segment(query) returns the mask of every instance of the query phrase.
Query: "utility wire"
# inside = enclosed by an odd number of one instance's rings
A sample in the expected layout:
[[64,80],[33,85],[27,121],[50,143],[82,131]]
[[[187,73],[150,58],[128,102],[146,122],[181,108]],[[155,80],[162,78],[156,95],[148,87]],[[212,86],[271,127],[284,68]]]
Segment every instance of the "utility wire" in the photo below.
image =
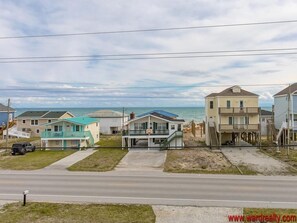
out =
[[[77,87],[67,88],[17,88],[19,87],[11,88],[0,88],[1,91],[44,91],[44,90],[56,92],[58,91],[71,92],[80,90],[80,91],[85,93],[90,92],[98,92],[98,90],[115,90],[136,89],[144,89],[142,88],[151,89],[174,88],[210,88],[229,87],[233,85],[204,85],[194,84],[192,85],[177,85],[171,86],[173,85],[161,86],[135,86],[115,87],[108,87],[88,88],[85,92],[86,88]],[[272,83],[268,83],[266,84],[236,84],[245,87],[261,87],[282,86],[287,86],[290,84],[288,83],[278,83],[276,84]]]
[[198,29],[213,28],[231,27],[244,26],[249,26],[262,25],[277,24],[292,23],[296,23],[297,21],[297,20],[283,20],[281,21],[272,21],[260,22],[244,23],[222,24],[209,25],[195,26],[175,27],[165,28],[156,28],[146,29],[124,30],[107,31],[87,32],[68,33],[52,34],[32,35],[10,36],[0,36],[0,40],[9,39],[13,39],[32,38],[36,38],[57,37],[64,37],[75,36],[96,35],[117,34],[126,33],[130,33],[151,32],[167,31],[184,30]]
[[297,52],[286,52],[282,53],[265,53],[237,54],[227,54],[207,55],[200,55],[180,56],[170,56],[142,57],[131,57],[111,58],[101,58],[81,59],[67,59],[39,60],[16,60],[4,61],[0,61],[0,63],[37,63],[58,62],[73,62],[94,61],[111,61],[132,60],[142,60],[171,59],[185,59],[198,58],[202,58],[231,57],[235,57],[256,56],[267,56],[288,55],[296,55],[297,53]]
[[175,52],[167,52],[145,53],[135,53],[117,54],[113,54],[91,55],[73,55],[51,56],[40,56],[18,57],[0,57],[0,60],[16,60],[35,59],[52,59],[73,58],[97,58],[99,59],[105,57],[119,57],[140,56],[144,56],[173,55],[178,55],[199,54],[207,54],[226,53],[230,53],[251,52],[257,52],[278,51],[290,51],[297,50],[297,47],[292,47],[290,48],[277,48],[255,49],[249,49],[231,50],[227,50],[205,51],[197,51]]

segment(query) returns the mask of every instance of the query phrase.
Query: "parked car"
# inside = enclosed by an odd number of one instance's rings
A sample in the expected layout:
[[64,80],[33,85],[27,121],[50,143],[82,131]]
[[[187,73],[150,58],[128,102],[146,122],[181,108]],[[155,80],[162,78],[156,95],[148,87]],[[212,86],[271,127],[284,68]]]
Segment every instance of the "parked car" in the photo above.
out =
[[23,155],[27,152],[34,152],[36,148],[35,146],[30,143],[26,143],[28,142],[24,143],[16,143],[12,145],[12,150],[11,154],[13,155],[18,154]]

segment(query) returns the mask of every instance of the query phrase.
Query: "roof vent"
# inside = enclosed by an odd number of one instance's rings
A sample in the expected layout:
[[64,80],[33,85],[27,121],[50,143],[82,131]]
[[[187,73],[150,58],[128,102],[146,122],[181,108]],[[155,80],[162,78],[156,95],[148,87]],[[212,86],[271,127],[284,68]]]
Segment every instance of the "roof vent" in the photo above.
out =
[[240,93],[241,92],[241,88],[238,86],[233,86],[232,88],[232,92],[235,93]]

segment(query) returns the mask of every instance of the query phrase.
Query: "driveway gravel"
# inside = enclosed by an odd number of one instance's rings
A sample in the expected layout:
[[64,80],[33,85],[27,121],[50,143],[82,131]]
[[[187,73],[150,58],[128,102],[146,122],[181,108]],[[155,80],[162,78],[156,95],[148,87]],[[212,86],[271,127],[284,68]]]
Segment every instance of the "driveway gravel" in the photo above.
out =
[[222,148],[222,151],[227,158],[235,165],[240,166],[240,165],[247,166],[248,168],[253,170],[261,174],[266,175],[287,175],[291,172],[289,170],[290,166],[275,159],[262,153],[257,149],[255,147],[251,147],[233,148],[230,147],[226,148]]
[[183,223],[206,223],[204,222],[211,223],[229,223],[228,215],[243,215],[243,208],[230,208],[208,207],[198,207],[176,206],[163,206],[153,205],[153,209],[156,216],[156,223],[176,223],[174,222]]

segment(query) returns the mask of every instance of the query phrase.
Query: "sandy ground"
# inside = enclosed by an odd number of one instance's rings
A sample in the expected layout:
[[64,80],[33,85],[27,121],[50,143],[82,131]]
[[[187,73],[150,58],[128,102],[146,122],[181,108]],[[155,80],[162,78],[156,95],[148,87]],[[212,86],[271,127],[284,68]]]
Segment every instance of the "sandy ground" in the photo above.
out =
[[243,215],[243,208],[229,208],[207,207],[189,207],[167,206],[152,206],[156,216],[156,223],[199,223],[225,223],[229,222],[228,219],[228,215]]
[[223,148],[222,151],[231,162],[236,165],[241,165],[248,166],[248,168],[258,172],[264,175],[286,175],[289,173],[288,168],[289,170],[289,166],[260,152],[259,150],[253,147],[249,148],[244,147],[242,148]]
[[185,147],[189,147],[198,146],[204,145],[205,137],[205,135],[204,134],[200,134],[202,133],[202,128],[201,130],[200,126],[196,126],[195,137],[192,133],[190,128],[186,128],[184,129],[184,133],[183,138],[184,136],[184,141]]
[[218,171],[231,167],[231,165],[229,161],[223,156],[223,154],[211,151],[207,149],[200,148],[198,149],[194,149],[176,150],[168,151],[168,162],[166,162],[166,168],[173,169],[198,170],[215,171]]

